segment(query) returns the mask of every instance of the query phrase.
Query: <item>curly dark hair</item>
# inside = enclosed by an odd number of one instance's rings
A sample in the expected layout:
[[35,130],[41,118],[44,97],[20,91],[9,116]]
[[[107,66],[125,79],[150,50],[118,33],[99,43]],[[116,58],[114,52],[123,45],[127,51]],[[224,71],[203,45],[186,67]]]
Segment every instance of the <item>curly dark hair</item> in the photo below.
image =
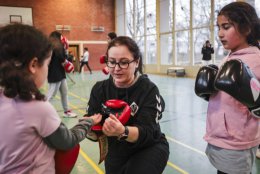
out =
[[[241,34],[247,34],[247,40],[248,44],[255,46],[256,46],[260,49],[258,41],[260,40],[260,21],[258,17],[255,9],[249,4],[245,2],[232,2],[221,9],[218,15],[218,16],[222,15],[228,18],[231,23],[235,23],[238,25],[238,29]],[[249,33],[249,34],[246,33],[250,32]]]
[[28,25],[18,24],[12,24],[1,28],[0,31],[0,85],[3,89],[3,94],[8,97],[11,98],[19,97],[21,100],[29,101],[33,99],[40,100],[44,100],[45,96],[40,92],[35,83],[33,78],[28,70],[28,66],[31,60],[36,57],[38,58],[38,62],[40,66],[43,65],[45,59],[47,59],[51,52],[52,47],[47,37],[40,31],[33,27]]

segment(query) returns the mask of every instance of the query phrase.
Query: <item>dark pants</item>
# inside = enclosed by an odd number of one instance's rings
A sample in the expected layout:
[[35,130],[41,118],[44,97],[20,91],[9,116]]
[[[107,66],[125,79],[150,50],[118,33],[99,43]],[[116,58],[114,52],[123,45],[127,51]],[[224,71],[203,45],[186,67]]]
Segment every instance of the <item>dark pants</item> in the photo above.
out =
[[90,72],[91,73],[92,73],[91,68],[89,66],[88,62],[81,62],[79,73],[80,72],[81,74],[81,70],[84,65],[88,66],[87,67]]
[[129,157],[122,157],[118,158],[112,157],[114,159],[108,159],[108,157],[105,161],[105,164],[106,174],[146,174],[144,173],[151,174],[162,174],[164,169],[167,164],[168,159],[169,155],[169,146],[165,144],[157,144],[148,148],[145,148],[135,153]]

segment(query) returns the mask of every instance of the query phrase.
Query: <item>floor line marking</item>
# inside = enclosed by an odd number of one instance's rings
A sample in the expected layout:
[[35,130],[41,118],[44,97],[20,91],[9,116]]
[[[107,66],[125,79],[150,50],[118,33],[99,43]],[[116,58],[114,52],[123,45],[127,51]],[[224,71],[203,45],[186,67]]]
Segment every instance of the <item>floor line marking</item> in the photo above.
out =
[[85,102],[88,102],[88,100],[81,97],[71,92],[69,92],[69,96],[70,95],[81,100]]
[[104,173],[96,164],[93,160],[89,157],[88,156],[81,148],[80,151],[80,155],[94,168],[98,174],[104,174]]
[[199,150],[185,144],[175,139],[168,136],[166,136],[167,139],[178,144],[187,148],[204,156],[206,156],[205,152],[203,152]]
[[179,172],[183,174],[190,174],[188,172],[184,170],[172,163],[168,161],[167,164],[168,165],[175,169]]

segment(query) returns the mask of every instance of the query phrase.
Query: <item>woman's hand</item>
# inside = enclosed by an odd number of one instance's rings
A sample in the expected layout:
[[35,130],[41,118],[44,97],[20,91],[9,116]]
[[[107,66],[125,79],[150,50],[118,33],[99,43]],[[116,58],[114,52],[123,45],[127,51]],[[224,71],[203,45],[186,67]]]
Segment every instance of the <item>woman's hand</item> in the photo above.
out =
[[122,134],[122,132],[123,134],[125,129],[124,126],[113,114],[110,114],[110,115],[105,121],[103,125],[103,126],[102,130],[105,135],[110,136],[118,136]]

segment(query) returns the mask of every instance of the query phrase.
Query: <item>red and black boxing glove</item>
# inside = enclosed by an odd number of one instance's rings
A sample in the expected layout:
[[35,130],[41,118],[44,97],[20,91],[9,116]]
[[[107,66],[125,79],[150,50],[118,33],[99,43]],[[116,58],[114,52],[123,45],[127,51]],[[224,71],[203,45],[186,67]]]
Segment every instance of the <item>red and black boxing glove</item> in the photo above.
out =
[[93,126],[92,126],[91,130],[95,132],[101,132],[102,130],[102,126],[105,120],[105,119],[109,117],[109,114],[114,114],[123,125],[125,125],[130,118],[131,114],[131,109],[130,107],[125,101],[116,99],[110,99],[105,102],[105,104],[102,104],[102,120],[100,124]]
[[61,35],[61,38],[60,38],[65,50],[66,50],[70,47],[69,46],[68,40],[65,36]]
[[70,62],[67,60],[65,60],[64,67],[65,71],[68,73],[70,73],[74,71],[74,65]]
[[[105,64],[106,62],[106,56],[104,55],[103,54],[100,58],[100,62],[101,64]],[[106,75],[110,74],[109,73],[108,67],[106,65],[102,70],[102,72]]]

